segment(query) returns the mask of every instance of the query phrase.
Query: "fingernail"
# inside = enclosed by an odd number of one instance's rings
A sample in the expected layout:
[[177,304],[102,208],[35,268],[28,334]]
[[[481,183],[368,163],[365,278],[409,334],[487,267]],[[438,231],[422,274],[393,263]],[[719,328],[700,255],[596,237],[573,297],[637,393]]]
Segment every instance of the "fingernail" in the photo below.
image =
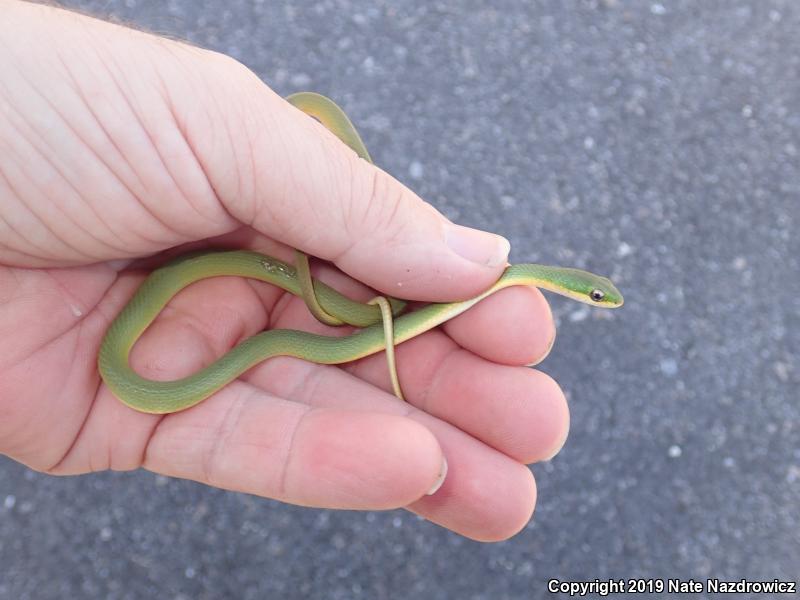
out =
[[558,455],[565,445],[568,438],[570,428],[568,423],[567,427],[566,427],[562,437],[559,441],[555,446],[552,452],[546,456],[542,458],[542,461],[550,461]]
[[541,459],[544,462],[550,461],[556,457],[560,452],[565,444],[567,440],[567,436],[564,436],[564,438],[549,455],[546,456]]
[[533,367],[539,364],[545,360],[549,355],[555,343],[556,339],[556,335],[555,331],[550,341],[548,346],[543,355],[533,362],[524,365],[528,367]]
[[445,233],[445,240],[450,249],[463,258],[483,266],[494,267],[506,264],[511,245],[508,240],[501,236],[491,233],[454,224],[448,224]]
[[448,465],[446,459],[442,456],[442,462],[439,475],[433,485],[425,495],[433,495],[440,489],[443,484],[447,474],[448,470]]

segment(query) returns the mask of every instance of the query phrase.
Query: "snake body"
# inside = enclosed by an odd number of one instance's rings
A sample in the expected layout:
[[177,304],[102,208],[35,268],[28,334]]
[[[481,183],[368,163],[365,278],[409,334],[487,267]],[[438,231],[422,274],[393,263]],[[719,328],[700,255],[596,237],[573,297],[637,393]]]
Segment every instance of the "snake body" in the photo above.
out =
[[[339,364],[355,360],[384,350],[388,346],[379,307],[353,301],[317,280],[313,280],[313,291],[321,308],[335,319],[364,328],[344,337],[324,336],[301,331],[281,329],[264,331],[245,340],[211,364],[188,377],[171,381],[155,381],[141,377],[129,366],[129,354],[134,344],[174,295],[192,283],[205,278],[228,275],[252,278],[273,284],[294,295],[303,296],[297,268],[278,259],[251,251],[234,250],[198,252],[181,257],[151,273],[109,327],[98,352],[98,367],[105,384],[123,403],[139,411],[159,414],[176,412],[196,405],[263,360],[280,355],[293,356],[320,364]],[[517,285],[533,285],[594,306],[615,307],[623,305],[622,296],[609,279],[582,270],[533,264],[510,265],[497,282],[481,294],[461,302],[433,303],[398,317],[393,322],[394,344],[400,344],[453,318],[500,289]],[[300,97],[301,108],[315,117],[314,110],[327,113],[322,117],[332,118],[329,107],[320,105],[325,98],[312,93]],[[402,300],[389,299],[395,313],[404,309]]]

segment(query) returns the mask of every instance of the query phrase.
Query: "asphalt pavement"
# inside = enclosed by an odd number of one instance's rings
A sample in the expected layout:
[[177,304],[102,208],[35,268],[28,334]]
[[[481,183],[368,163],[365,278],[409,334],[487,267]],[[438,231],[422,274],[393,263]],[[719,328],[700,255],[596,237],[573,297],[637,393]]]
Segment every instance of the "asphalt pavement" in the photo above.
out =
[[800,579],[800,62],[800,5],[790,0],[630,1],[351,1],[96,0],[65,3],[224,52],[245,63],[281,95],[308,88],[334,97],[355,120],[376,162],[460,223],[500,232],[512,241],[512,260],[567,264],[609,274],[624,292],[627,304],[619,311],[602,311],[552,297],[559,328],[557,344],[542,368],[558,380],[571,400],[571,435],[563,451],[552,462],[533,466],[540,494],[535,517],[524,531],[506,543],[472,542],[403,511],[364,513],[304,509],[142,472],[55,478],[35,473],[7,459],[0,459],[0,599],[106,598],[523,599],[544,597],[548,580],[667,579]]

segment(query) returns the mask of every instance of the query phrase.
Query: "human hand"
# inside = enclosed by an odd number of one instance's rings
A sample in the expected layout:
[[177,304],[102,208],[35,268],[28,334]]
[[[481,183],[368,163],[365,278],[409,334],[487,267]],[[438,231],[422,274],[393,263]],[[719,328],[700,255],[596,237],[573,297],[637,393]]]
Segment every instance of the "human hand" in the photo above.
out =
[[[268,360],[193,409],[163,417],[135,412],[118,402],[99,379],[95,358],[104,331],[151,268],[169,256],[200,247],[246,247],[291,261],[293,247],[332,262],[339,270],[323,266],[314,274],[348,296],[369,299],[368,285],[387,294],[428,301],[464,300],[493,284],[506,264],[507,242],[497,236],[456,226],[383,171],[360,159],[320,125],[287,104],[243,66],[227,57],[48,7],[6,1],[0,26],[0,413],[0,452],[38,470],[58,475],[140,468],[303,505],[356,509],[406,508],[464,535],[485,541],[507,538],[526,524],[535,505],[535,483],[525,463],[546,459],[560,449],[568,430],[568,409],[559,387],[545,374],[522,366],[545,357],[556,334],[547,303],[537,289],[514,287],[498,292],[460,317],[397,348],[399,374],[409,403],[393,398],[382,354],[338,368],[282,357]],[[265,328],[305,329],[339,336],[341,332],[316,323],[300,300],[268,286],[232,277],[201,281],[177,296],[136,345],[131,364],[145,377],[174,380],[207,364],[243,339]],[[445,456],[450,470],[440,490],[425,495],[438,481]]]

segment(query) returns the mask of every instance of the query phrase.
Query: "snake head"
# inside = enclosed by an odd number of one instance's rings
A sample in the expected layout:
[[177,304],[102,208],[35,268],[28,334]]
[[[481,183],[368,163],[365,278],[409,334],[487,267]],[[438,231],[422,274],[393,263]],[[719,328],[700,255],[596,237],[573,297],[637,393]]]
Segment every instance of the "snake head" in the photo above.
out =
[[581,276],[576,278],[575,287],[572,291],[576,292],[581,297],[573,296],[577,299],[588,304],[601,307],[614,308],[622,306],[624,302],[623,296],[609,279],[595,274],[581,271]]
[[540,286],[578,301],[595,306],[607,308],[615,308],[623,305],[623,296],[609,279],[581,269],[558,267],[541,267],[541,275],[545,276]]
[[609,279],[584,270],[557,266],[549,266],[537,264],[517,264],[509,266],[501,281],[533,285],[590,305],[607,308],[615,308],[623,305],[623,296]]

